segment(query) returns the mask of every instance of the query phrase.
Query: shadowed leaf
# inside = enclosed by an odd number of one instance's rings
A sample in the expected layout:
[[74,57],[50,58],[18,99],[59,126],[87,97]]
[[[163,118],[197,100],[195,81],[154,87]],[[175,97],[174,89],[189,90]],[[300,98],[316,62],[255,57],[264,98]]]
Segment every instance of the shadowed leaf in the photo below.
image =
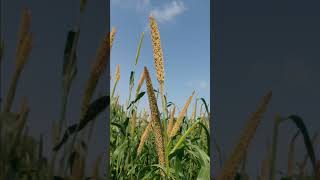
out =
[[291,115],[287,118],[291,120],[292,120],[300,131],[303,136],[305,146],[309,155],[312,165],[314,172],[315,176],[317,173],[316,162],[316,158],[312,142],[311,142],[309,134],[307,129],[303,121],[299,116],[295,115]]
[[74,124],[68,127],[64,134],[62,139],[53,149],[54,151],[58,151],[67,140],[68,140],[69,136],[76,132],[78,132],[82,130],[89,122],[93,120],[102,112],[107,108],[110,102],[110,97],[108,96],[104,96],[99,98],[92,103],[90,105],[87,112],[84,117],[80,122],[79,124]]
[[70,73],[71,69],[74,68],[75,68],[76,62],[76,48],[79,36],[79,31],[72,31],[72,30],[68,32],[67,40],[66,41],[64,53],[63,70],[63,76],[64,76],[68,73]]

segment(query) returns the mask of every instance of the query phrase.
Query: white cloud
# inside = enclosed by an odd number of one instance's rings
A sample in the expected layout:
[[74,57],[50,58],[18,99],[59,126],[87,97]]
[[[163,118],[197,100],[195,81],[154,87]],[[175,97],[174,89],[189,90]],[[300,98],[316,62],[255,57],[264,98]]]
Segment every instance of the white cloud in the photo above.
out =
[[205,89],[207,89],[209,85],[206,81],[201,80],[199,83],[200,88]]
[[187,81],[185,84],[185,86],[190,88],[193,87],[198,87],[202,89],[208,89],[209,87],[209,83],[207,81],[201,80],[197,80],[199,81]]
[[145,27],[143,27],[143,31],[145,32],[149,31],[149,24],[148,19],[147,17],[152,14],[157,20],[160,23],[164,23],[172,21],[177,16],[181,14],[187,10],[187,8],[185,4],[182,0],[174,0],[162,5],[154,7],[151,0],[111,0],[111,3],[116,6],[123,8],[135,9],[138,13],[143,13],[146,17],[146,22],[147,20]]
[[150,4],[150,0],[111,0],[111,4],[112,3],[119,6],[123,8],[136,8],[136,10],[141,11],[148,8]]
[[178,15],[181,14],[187,10],[186,6],[185,5],[182,1],[175,1],[175,0],[168,4],[165,5],[161,8],[156,8],[151,11],[151,14],[161,23],[163,23],[171,21]]

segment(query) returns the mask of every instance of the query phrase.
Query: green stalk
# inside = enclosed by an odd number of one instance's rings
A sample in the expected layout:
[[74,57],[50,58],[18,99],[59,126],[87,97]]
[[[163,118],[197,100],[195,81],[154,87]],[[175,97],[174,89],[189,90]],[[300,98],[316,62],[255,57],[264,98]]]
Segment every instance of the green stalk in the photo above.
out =
[[134,82],[134,78],[136,66],[137,65],[140,54],[140,52],[142,44],[144,37],[144,32],[143,32],[140,38],[140,40],[138,46],[137,52],[136,54],[134,68],[132,72],[131,71],[129,86],[129,98],[127,103],[127,107],[128,106],[131,100],[132,88],[133,90]]
[[169,162],[170,164],[169,157],[169,151],[171,139],[169,139],[168,134],[166,130],[164,130],[164,134],[163,132],[165,139],[164,137],[165,141],[165,156],[166,160],[165,158],[166,164],[166,174],[168,175],[170,172],[170,166]]
[[[67,105],[67,101],[68,93],[65,89],[64,87],[63,89],[63,93],[62,91],[63,95],[60,97],[62,98],[61,101],[61,105],[62,107],[60,113],[60,119],[58,127],[59,128],[58,135],[58,139],[60,139],[62,132],[63,124],[66,124],[65,119],[66,109]],[[53,153],[53,156],[51,164],[52,171],[54,171],[55,167],[55,165],[57,153],[55,150]],[[66,151],[66,146],[64,146],[63,153],[64,155]]]
[[173,154],[182,144],[186,138],[193,130],[194,129],[196,128],[199,123],[199,121],[198,121],[192,125],[179,140],[171,151],[170,154]]
[[276,115],[275,120],[273,131],[273,132],[272,149],[270,163],[270,167],[269,176],[270,180],[275,180],[276,170],[276,163],[275,165],[276,160],[277,146],[278,136],[279,126],[282,120],[279,115]]
[[129,106],[131,99],[132,90],[134,85],[134,80],[135,66],[134,67],[134,71],[131,72],[129,86],[129,98],[127,104],[127,106]]
[[162,105],[163,112],[164,122],[163,127],[164,125],[166,131],[167,128],[167,122],[168,112],[166,107],[167,107],[165,98],[164,93],[164,83],[160,83],[160,93]]
[[165,137],[166,138],[164,138],[166,142],[165,143],[165,150],[166,166],[166,174],[169,174],[170,169],[169,154],[169,147],[171,139],[170,141],[166,132],[167,132],[167,127],[168,115],[166,102],[164,94],[164,84],[162,83],[160,83],[160,93],[162,104],[164,116],[163,115],[164,119],[163,124],[164,129],[163,133]]

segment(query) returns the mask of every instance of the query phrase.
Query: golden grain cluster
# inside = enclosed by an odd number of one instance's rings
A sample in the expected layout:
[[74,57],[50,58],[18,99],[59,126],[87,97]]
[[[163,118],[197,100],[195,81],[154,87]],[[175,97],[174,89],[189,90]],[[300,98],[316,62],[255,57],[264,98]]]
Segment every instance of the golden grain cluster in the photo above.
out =
[[[150,163],[154,163],[154,157],[158,164],[151,167],[157,167],[160,173],[156,175],[165,176],[170,179],[174,176],[172,170],[175,163],[174,162],[177,158],[174,152],[183,145],[187,137],[192,139],[195,137],[188,136],[192,130],[200,132],[201,128],[207,128],[206,118],[201,119],[204,123],[203,127],[197,126],[201,121],[194,123],[187,118],[183,121],[186,116],[188,108],[195,94],[194,90],[176,119],[175,117],[176,105],[172,103],[173,107],[169,116],[168,109],[167,100],[164,87],[165,79],[165,74],[163,54],[161,46],[160,35],[157,23],[154,17],[150,16],[149,20],[153,53],[153,57],[156,77],[159,85],[160,93],[156,95],[149,70],[145,67],[138,81],[136,89],[136,99],[131,102],[131,92],[134,82],[135,70],[131,71],[129,89],[129,97],[126,106],[118,105],[119,96],[113,97],[115,88],[119,79],[118,73],[119,65],[116,66],[115,82],[111,93],[113,114],[113,120],[116,124],[128,123],[129,131],[123,131],[124,136],[129,135],[128,139],[115,135],[111,144],[116,144],[114,152],[123,145],[129,148],[122,151],[129,154],[124,157],[120,156],[118,151],[114,156],[114,162],[110,162],[113,166],[115,172],[125,172],[144,171],[143,165],[128,165],[122,169],[116,164],[123,162],[123,158],[126,159],[125,162],[138,163],[145,164],[142,162],[147,161],[146,165]],[[139,99],[143,97],[144,92],[140,92],[144,81],[146,86],[146,94],[148,97],[148,102],[150,113],[148,122],[144,122],[148,116],[146,109],[138,114]],[[202,140],[197,142],[197,146],[206,151],[204,163],[205,168],[209,168],[208,145],[203,139],[210,141],[209,137],[201,137]],[[135,64],[134,68],[137,64],[137,59],[139,55],[142,40],[144,35],[143,33],[139,43]],[[157,101],[159,96],[161,98],[162,108],[162,112],[159,110]],[[193,173],[189,175],[192,179],[196,176],[199,169],[195,168]],[[144,148],[145,144],[150,145],[149,138],[155,146]],[[119,133],[119,125],[113,129],[113,133]],[[131,174],[132,179],[140,179],[143,177],[136,177],[136,174]],[[122,178],[122,176],[115,173],[114,177]],[[204,174],[208,177],[209,171]],[[133,154],[130,155],[131,150],[133,150]],[[137,168],[136,171],[132,169]],[[177,177],[181,175],[180,173]]]
[[155,68],[156,68],[157,79],[161,85],[162,84],[163,84],[165,79],[164,68],[163,52],[162,51],[160,39],[160,34],[159,32],[157,23],[154,17],[152,16],[150,16],[150,25],[152,40],[153,52]]
[[32,34],[30,31],[31,17],[31,13],[29,9],[24,9],[22,15],[22,21],[21,21],[19,33],[18,38],[19,38],[17,46],[16,57],[16,61],[15,70],[11,80],[11,85],[10,83],[8,94],[6,97],[4,107],[4,112],[8,112],[11,110],[12,104],[14,100],[16,89],[20,75],[24,67],[27,62],[28,57],[31,51],[32,45]]
[[104,72],[105,72],[106,66],[110,56],[110,52],[111,42],[113,39],[115,35],[115,28],[111,33],[107,33],[104,38],[100,45],[100,46],[97,52],[96,58],[94,62],[91,70],[90,75],[85,88],[84,97],[82,103],[82,117],[86,113],[90,102],[97,85],[99,80]]
[[167,135],[169,136],[171,132],[172,126],[173,128],[174,120],[174,116],[176,107],[175,104],[172,110],[168,125],[167,130]]
[[184,118],[188,108],[190,104],[195,93],[194,91],[191,96],[188,99],[184,107],[180,113],[170,133],[169,137],[171,138],[177,134],[178,130],[179,130],[182,123],[183,119]]
[[118,64],[116,68],[115,81],[119,81],[120,79],[120,65]]
[[148,139],[149,135],[150,132],[152,127],[152,123],[150,119],[140,139],[140,142],[137,150],[137,154],[140,155],[143,147],[146,140]]
[[218,180],[233,180],[235,176],[238,169],[239,165],[245,154],[252,139],[261,120],[262,116],[265,112],[270,101],[272,96],[272,92],[269,92],[268,94],[263,97],[262,101],[258,107],[256,112],[254,112],[248,121],[243,132],[240,137],[238,143],[231,153],[223,168],[219,177]]
[[160,119],[160,116],[154,91],[149,73],[146,67],[145,66],[144,70],[146,81],[147,92],[148,96],[151,115],[152,128],[154,132],[156,141],[156,145],[157,149],[158,157],[160,165],[165,166],[165,161],[164,142],[162,131],[163,133],[163,131]]
[[144,82],[145,78],[145,74],[146,73],[142,72],[139,80],[138,83],[136,91],[136,95],[138,95],[140,92],[140,90]]

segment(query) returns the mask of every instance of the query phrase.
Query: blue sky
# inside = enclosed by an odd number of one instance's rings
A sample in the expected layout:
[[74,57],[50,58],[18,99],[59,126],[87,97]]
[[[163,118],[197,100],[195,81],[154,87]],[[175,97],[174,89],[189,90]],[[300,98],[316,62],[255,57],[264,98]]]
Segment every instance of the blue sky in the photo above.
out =
[[[111,52],[111,73],[113,78],[115,73],[116,65],[120,63],[121,69],[121,77],[115,93],[120,95],[120,102],[123,103],[128,99],[130,70],[133,70],[136,53],[141,33],[145,31],[145,35],[141,50],[138,64],[136,69],[135,82],[136,85],[144,66],[148,68],[152,77],[154,88],[158,88],[153,61],[152,48],[148,21],[150,13],[153,13],[157,20],[161,38],[161,44],[163,49],[165,69],[165,90],[168,95],[168,100],[177,104],[180,111],[187,99],[195,89],[197,97],[202,97],[206,99],[209,104],[210,96],[210,5],[210,0],[195,1],[187,0],[166,0],[162,1],[146,0],[111,0],[111,26],[116,27],[117,31],[114,43]],[[147,98],[144,96],[141,106],[146,107]],[[113,88],[113,79],[110,84]],[[141,88],[145,91],[145,85]],[[162,105],[158,104],[159,108]]]

